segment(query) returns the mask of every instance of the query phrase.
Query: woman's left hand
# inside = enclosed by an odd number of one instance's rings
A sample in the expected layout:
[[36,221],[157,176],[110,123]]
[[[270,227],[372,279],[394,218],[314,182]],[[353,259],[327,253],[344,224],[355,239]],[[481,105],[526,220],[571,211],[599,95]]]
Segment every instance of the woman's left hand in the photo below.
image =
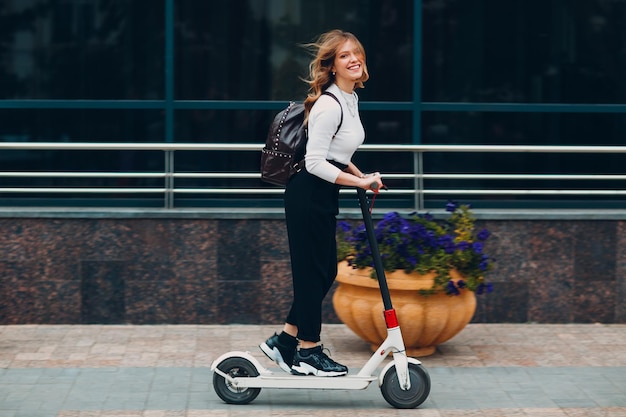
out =
[[375,173],[366,174],[362,176],[358,187],[368,190],[378,191],[384,187],[382,180],[381,174],[378,172],[373,172]]

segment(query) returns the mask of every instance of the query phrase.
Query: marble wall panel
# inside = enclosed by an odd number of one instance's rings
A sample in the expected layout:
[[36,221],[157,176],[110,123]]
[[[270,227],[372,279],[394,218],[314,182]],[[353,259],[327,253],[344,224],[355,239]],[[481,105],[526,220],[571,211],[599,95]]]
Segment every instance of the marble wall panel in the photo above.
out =
[[260,280],[260,245],[258,239],[260,226],[258,221],[244,220],[221,220],[218,225],[217,257],[218,263],[217,269],[219,280],[224,281],[256,281]]
[[103,260],[86,260],[80,262],[81,295],[81,322],[85,324],[105,324],[124,323],[126,319],[126,299],[129,261]]
[[[288,246],[284,221],[279,219],[212,219],[84,218],[78,219],[0,218],[0,323],[277,323],[282,323],[292,301]],[[497,261],[486,277],[494,283],[495,292],[479,297],[474,322],[528,322],[555,323],[578,322],[626,322],[626,223],[621,221],[484,220],[478,223],[493,232],[484,249]],[[323,319],[328,323],[338,322],[332,306],[333,287],[323,305]]]
[[626,222],[618,222],[616,240],[616,282],[613,289],[617,294],[616,300],[615,315],[614,321],[618,323],[626,323]]
[[576,272],[576,280],[580,282],[586,282],[593,283],[597,281],[611,282],[615,282],[616,278],[616,256],[618,249],[616,244],[617,238],[617,228],[615,222],[601,221],[593,222],[580,222],[576,224],[573,232],[574,252],[574,268]]
[[490,294],[477,295],[477,306],[472,322],[480,323],[491,322],[496,316],[500,322],[524,323],[529,321],[528,314],[529,296],[528,291],[528,287],[525,283],[513,282],[496,282],[494,285],[494,291]]

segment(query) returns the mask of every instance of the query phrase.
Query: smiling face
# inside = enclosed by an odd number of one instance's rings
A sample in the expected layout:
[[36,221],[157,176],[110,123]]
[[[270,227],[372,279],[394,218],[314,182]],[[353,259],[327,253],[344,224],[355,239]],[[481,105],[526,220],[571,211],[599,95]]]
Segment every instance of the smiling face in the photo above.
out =
[[333,65],[332,70],[335,74],[335,79],[338,86],[343,90],[348,92],[352,92],[355,86],[355,83],[363,77],[365,63],[363,53],[357,44],[351,40],[347,40],[338,48]]

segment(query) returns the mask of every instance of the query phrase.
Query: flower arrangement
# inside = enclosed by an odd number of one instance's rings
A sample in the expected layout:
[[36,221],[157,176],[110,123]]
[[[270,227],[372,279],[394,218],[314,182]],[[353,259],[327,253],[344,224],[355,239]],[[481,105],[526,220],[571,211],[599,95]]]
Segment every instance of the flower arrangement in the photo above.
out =
[[[449,218],[442,220],[435,219],[432,215],[413,213],[406,218],[395,212],[388,212],[375,226],[375,234],[385,271],[403,270],[408,273],[415,272],[423,274],[435,271],[436,275],[432,289],[420,291],[424,295],[443,291],[450,295],[460,295],[460,289],[466,288],[479,294],[491,292],[493,288],[492,284],[485,281],[484,275],[492,266],[493,260],[483,252],[484,242],[491,234],[486,228],[476,232],[475,219],[468,205],[447,202],[446,209],[450,214]],[[364,224],[353,228],[348,222],[340,221],[337,227],[338,261],[347,260],[352,267],[359,269],[373,266],[373,260]],[[452,279],[449,272],[455,268],[464,278],[456,281]]]

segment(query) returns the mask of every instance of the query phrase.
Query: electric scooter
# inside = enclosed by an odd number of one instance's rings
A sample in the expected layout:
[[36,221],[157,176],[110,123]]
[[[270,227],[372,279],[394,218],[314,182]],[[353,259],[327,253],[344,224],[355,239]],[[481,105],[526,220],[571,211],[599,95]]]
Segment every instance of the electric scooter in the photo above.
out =
[[[375,236],[370,206],[364,189],[357,188],[358,198],[375,266],[384,307],[384,314],[387,330],[387,337],[363,367],[357,374],[335,377],[290,375],[283,372],[276,374],[267,369],[254,357],[249,352],[233,351],[221,355],[212,364],[214,390],[223,401],[230,404],[246,404],[254,400],[263,388],[314,389],[339,390],[361,390],[367,388],[377,378],[383,398],[393,407],[405,409],[417,407],[425,401],[430,392],[430,377],[419,360],[407,356],[396,313],[393,308],[383,267]],[[384,367],[378,376],[374,375],[375,371],[383,362],[390,352],[394,359]],[[371,184],[377,187],[377,183]]]

